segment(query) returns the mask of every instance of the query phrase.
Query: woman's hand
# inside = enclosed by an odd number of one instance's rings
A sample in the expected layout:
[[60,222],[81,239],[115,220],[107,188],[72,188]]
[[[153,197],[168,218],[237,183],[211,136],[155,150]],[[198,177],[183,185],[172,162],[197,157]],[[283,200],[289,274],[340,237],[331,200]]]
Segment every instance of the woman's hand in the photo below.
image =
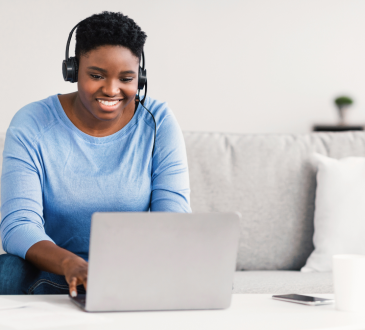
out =
[[77,285],[83,284],[86,291],[87,285],[88,263],[83,259],[75,254],[58,246],[52,242],[46,240],[44,241],[39,241],[29,248],[26,254],[25,259],[35,265],[38,269],[60,275],[64,275],[69,286],[69,291],[71,296],[74,297],[77,295]]
[[75,256],[76,257],[69,257],[62,261],[62,265],[63,273],[67,282],[69,285],[69,292],[72,297],[77,297],[77,286],[82,284],[87,291],[87,284],[88,264],[85,260],[79,257]]

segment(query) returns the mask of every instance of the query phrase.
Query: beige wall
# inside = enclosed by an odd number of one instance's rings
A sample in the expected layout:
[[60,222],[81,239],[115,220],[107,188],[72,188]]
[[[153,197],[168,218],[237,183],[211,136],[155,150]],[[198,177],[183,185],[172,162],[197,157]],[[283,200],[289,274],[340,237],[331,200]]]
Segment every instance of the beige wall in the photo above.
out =
[[337,118],[331,101],[338,93],[347,93],[355,98],[356,103],[350,114],[350,122],[365,121],[365,1],[361,0],[200,0],[186,0],[182,1],[158,0],[123,1],[119,0],[0,0],[0,85],[1,95],[0,118],[0,132],[5,132],[15,111],[27,103],[44,98],[52,94],[70,92],[76,89],[76,85],[63,82],[61,68],[68,33],[77,22],[90,15],[104,10],[121,11],[134,19],[149,34],[145,50],[149,84],[149,95],[169,103],[184,130],[219,131],[251,133],[296,132],[307,132],[314,122],[334,122]]

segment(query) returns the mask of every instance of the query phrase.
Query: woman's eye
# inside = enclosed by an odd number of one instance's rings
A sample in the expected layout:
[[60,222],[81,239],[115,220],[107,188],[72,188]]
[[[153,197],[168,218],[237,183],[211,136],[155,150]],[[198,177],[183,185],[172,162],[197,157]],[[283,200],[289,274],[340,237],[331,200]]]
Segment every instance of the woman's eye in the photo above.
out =
[[[91,74],[90,75],[93,79],[98,80],[103,79],[103,77],[99,75]],[[120,78],[120,81],[125,82],[129,82],[133,80],[133,78]]]
[[102,78],[100,75],[98,75],[90,74],[90,75],[93,79],[97,79],[98,80]]

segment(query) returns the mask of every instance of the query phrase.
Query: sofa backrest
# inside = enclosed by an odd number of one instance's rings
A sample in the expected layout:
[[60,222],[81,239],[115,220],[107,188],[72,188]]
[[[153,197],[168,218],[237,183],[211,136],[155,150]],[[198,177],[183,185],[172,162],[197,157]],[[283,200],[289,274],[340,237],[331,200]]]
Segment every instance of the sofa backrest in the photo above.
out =
[[189,165],[191,192],[191,205],[193,212],[214,212],[237,211],[242,214],[237,270],[297,270],[302,267],[313,249],[312,237],[313,231],[314,204],[316,184],[316,170],[310,160],[313,151],[334,158],[341,158],[349,156],[365,156],[365,132],[315,133],[299,135],[253,135],[186,132],[184,134]]

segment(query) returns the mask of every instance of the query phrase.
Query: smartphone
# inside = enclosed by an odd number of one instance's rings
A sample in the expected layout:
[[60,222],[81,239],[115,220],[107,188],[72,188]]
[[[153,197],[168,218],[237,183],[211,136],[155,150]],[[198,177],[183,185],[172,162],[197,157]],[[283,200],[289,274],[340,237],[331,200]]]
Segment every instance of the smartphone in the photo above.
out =
[[285,295],[273,295],[272,298],[278,300],[302,304],[314,306],[331,304],[334,303],[334,299],[329,299],[314,297],[296,294],[289,294]]

